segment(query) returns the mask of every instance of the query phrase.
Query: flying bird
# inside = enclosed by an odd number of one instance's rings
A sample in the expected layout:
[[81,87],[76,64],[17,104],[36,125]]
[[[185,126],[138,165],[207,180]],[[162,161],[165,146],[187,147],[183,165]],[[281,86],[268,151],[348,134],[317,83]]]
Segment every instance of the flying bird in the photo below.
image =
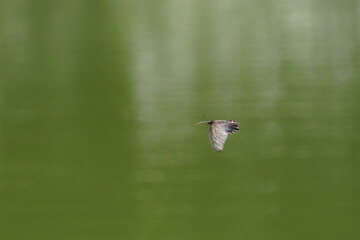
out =
[[195,125],[201,124],[205,124],[205,123],[209,125],[209,136],[210,142],[213,148],[218,152],[219,152],[223,151],[225,143],[229,133],[231,134],[234,133],[239,130],[239,124],[237,121],[231,120],[212,120],[208,121],[204,121],[196,123]]

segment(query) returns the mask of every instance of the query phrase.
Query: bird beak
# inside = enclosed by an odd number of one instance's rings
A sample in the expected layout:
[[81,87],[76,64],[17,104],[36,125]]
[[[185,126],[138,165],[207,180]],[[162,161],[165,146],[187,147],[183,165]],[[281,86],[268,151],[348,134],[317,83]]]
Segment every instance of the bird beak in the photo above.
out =
[[195,125],[207,123],[210,121],[202,121],[195,124]]

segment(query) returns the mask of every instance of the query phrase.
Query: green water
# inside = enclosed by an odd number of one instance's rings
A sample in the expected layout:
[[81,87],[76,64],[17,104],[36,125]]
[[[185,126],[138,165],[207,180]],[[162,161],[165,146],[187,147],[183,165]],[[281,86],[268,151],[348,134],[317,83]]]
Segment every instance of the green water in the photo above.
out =
[[[44,239],[112,239],[136,240],[259,239],[299,239],[360,239],[360,130],[360,6],[357,0],[335,1],[237,1],[231,0],[185,1],[21,1],[5,0],[0,2],[0,239]],[[233,119],[240,122],[240,131],[230,136],[222,153],[216,153],[209,144],[206,126],[193,126],[204,116],[209,119]]]

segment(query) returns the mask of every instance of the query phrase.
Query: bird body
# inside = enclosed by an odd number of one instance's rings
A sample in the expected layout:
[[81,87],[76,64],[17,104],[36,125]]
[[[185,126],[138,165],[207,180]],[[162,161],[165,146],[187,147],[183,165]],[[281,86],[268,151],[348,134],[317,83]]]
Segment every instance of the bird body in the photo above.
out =
[[209,121],[204,121],[196,123],[195,125],[201,124],[205,124],[205,123],[209,125],[209,139],[212,146],[217,152],[219,152],[223,151],[225,142],[226,142],[228,135],[234,133],[239,130],[239,124],[237,121],[231,120],[211,120]]

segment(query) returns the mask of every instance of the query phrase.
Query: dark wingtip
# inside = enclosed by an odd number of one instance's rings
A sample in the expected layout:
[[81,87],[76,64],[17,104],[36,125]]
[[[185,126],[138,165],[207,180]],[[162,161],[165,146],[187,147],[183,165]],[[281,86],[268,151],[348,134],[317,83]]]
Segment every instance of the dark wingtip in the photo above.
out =
[[237,122],[229,124],[228,129],[226,131],[230,133],[234,133],[239,130],[239,127]]

